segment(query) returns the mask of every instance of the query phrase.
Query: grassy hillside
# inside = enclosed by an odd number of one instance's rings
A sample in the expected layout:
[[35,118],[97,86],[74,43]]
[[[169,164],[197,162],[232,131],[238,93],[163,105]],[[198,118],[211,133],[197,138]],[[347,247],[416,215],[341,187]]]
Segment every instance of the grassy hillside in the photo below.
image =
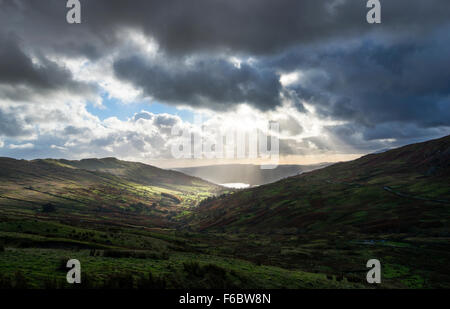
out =
[[222,188],[197,178],[191,177],[178,172],[162,170],[145,164],[121,161],[113,158],[75,161],[59,160],[39,160],[29,161],[0,158],[0,215],[6,216],[13,215],[26,216],[30,218],[49,218],[68,221],[77,220],[94,223],[99,222],[123,225],[137,224],[149,227],[166,227],[176,220],[176,216],[185,211],[187,212],[201,200],[222,192]]
[[239,256],[254,260],[263,259],[277,265],[317,271],[339,271],[352,278],[364,269],[364,262],[371,258],[378,258],[386,264],[387,280],[398,278],[396,284],[407,287],[436,286],[450,286],[450,273],[447,265],[450,260],[450,165],[450,136],[440,139],[404,147],[379,154],[368,155],[357,160],[338,164],[266,185],[203,202],[192,216],[191,227],[203,232],[241,235],[240,240],[251,238],[243,235],[254,235],[254,241],[238,248]]
[[450,196],[450,136],[442,139],[404,147],[379,154],[372,154],[353,161],[335,164],[325,168],[296,176],[274,183],[238,192],[228,196],[204,202],[196,213],[195,221],[200,229],[207,230],[216,228],[237,229],[245,229],[258,232],[291,228],[309,232],[323,232],[325,227],[337,230],[351,230],[375,232],[428,232],[432,230],[438,232],[443,228],[448,228]]

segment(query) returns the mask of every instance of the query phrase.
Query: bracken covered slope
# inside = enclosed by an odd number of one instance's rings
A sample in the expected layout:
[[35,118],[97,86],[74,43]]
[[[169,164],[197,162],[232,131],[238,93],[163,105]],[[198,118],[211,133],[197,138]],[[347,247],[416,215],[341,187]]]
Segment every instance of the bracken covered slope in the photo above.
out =
[[436,140],[410,145],[378,154],[371,154],[353,161],[335,164],[331,166],[273,183],[204,202],[196,211],[191,226],[203,230],[244,230],[263,233],[279,230],[293,230],[304,233],[323,233],[341,231],[348,231],[360,233],[382,233],[393,232],[436,234],[449,236],[450,194],[450,136]]

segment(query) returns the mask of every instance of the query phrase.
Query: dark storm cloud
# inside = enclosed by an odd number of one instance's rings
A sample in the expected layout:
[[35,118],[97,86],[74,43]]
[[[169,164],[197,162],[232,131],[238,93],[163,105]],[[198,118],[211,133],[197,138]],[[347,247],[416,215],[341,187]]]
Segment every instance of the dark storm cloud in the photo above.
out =
[[365,0],[305,0],[301,1],[283,0],[248,0],[244,1],[230,0],[151,0],[137,0],[130,2],[119,0],[108,0],[82,1],[82,25],[68,25],[65,20],[66,11],[65,1],[54,0],[42,1],[30,1],[26,0],[4,1],[0,1],[2,8],[0,23],[3,29],[11,29],[27,37],[30,42],[68,54],[80,53],[96,59],[123,38],[115,36],[117,29],[127,27],[136,28],[155,38],[166,52],[182,54],[194,53],[200,50],[227,50],[249,54],[271,54],[299,44],[364,34],[368,32],[411,33],[418,35],[448,20],[450,9],[450,2],[445,0],[402,0],[382,2],[382,25],[368,25],[365,19],[367,11]]
[[[222,0],[171,0],[137,0],[130,2],[119,0],[82,1],[82,16],[83,24],[74,26],[65,24],[65,1],[1,1],[5,13],[29,17],[30,20],[14,19],[22,28],[34,26],[36,33],[44,31],[61,35],[60,39],[64,41],[70,36],[75,36],[80,33],[92,32],[89,36],[95,35],[106,45],[115,39],[111,34],[120,27],[137,27],[153,37],[168,51],[184,53],[201,49],[213,49],[222,48],[251,53],[264,54],[280,50],[296,44],[326,38],[360,33],[374,28],[368,27],[365,18],[367,12],[366,1],[336,0],[321,1],[313,0],[294,1],[290,0],[248,0],[244,1]],[[429,0],[425,3],[419,0],[399,0],[395,1],[383,1],[383,28],[399,30],[420,30],[447,20],[450,7],[450,2],[443,0]],[[88,42],[80,37],[77,44],[66,46],[66,50],[71,48],[94,56],[98,55],[99,42]],[[51,44],[55,47],[63,47],[55,41]]]
[[143,89],[147,95],[151,96],[160,101],[179,104],[186,104],[193,106],[214,108],[224,110],[234,104],[247,103],[263,110],[268,110],[280,104],[279,94],[281,89],[278,75],[270,69],[259,69],[244,63],[237,67],[231,62],[220,59],[203,59],[188,64],[181,62],[169,66],[159,63],[149,63],[137,56],[116,61],[114,67],[117,77],[129,81]]
[[[349,120],[368,127],[387,122],[411,122],[423,127],[440,126],[450,126],[450,57],[450,35],[447,28],[438,31],[428,38],[420,38],[415,41],[387,47],[380,42],[359,44],[353,48],[340,48],[323,51],[318,49],[312,56],[287,55],[280,60],[280,67],[300,70],[303,75],[298,85],[292,87],[300,98],[314,105],[321,115],[335,119]],[[320,66],[315,62],[320,60]]]
[[1,38],[2,44],[0,47],[0,83],[13,84],[22,84],[44,88],[58,87],[61,82],[70,78],[70,73],[63,70],[58,70],[57,65],[48,61],[41,66],[35,65],[32,61],[19,47],[15,39],[11,37]]
[[367,11],[365,0],[330,0],[326,1],[308,0],[299,1],[285,0],[257,0],[235,1],[226,0],[160,1],[134,1],[132,5],[119,0],[87,1],[88,22],[93,22],[95,29],[104,29],[105,24],[117,26],[119,24],[137,26],[156,39],[166,51],[184,54],[201,50],[228,49],[234,51],[253,54],[269,54],[283,50],[288,47],[310,42],[316,42],[326,39],[357,35],[376,30],[382,32],[405,32],[419,34],[448,20],[450,4],[447,0],[430,0],[425,3],[420,0],[383,1],[383,24],[377,28],[369,26],[365,19]]
[[2,96],[14,99],[23,99],[32,94],[33,90],[37,92],[42,92],[50,90],[59,90],[64,89],[76,93],[81,91],[85,92],[89,92],[93,91],[93,86],[87,84],[74,81],[71,73],[66,69],[51,61],[44,57],[37,58],[40,63],[33,63],[31,57],[24,53],[20,46],[19,38],[14,35],[2,35],[0,32],[0,40],[2,43],[0,46],[0,85],[17,86],[24,86],[28,88],[19,94],[14,90],[4,91]]
[[[449,134],[449,129],[444,127],[426,128],[419,127],[413,123],[401,123],[396,122],[392,123],[386,123],[380,124],[374,127],[362,127],[359,125],[351,123],[326,127],[327,134],[332,141],[346,141],[341,145],[336,147],[336,144],[332,144],[334,149],[346,152],[352,152],[359,151],[364,153],[368,153],[382,150],[384,151],[388,149],[441,137]],[[315,138],[315,143],[321,139]]]
[[[82,1],[82,25],[68,25],[65,20],[67,9],[64,1],[53,0],[45,1],[1,1],[0,24],[6,33],[12,32],[21,38],[28,49],[37,51],[58,53],[68,56],[84,55],[92,59],[97,59],[113,51],[125,38],[119,36],[118,30],[126,28],[141,30],[156,40],[166,54],[179,56],[196,54],[200,51],[213,54],[214,52],[257,56],[277,57],[285,53],[288,48],[307,53],[309,44],[318,44],[320,56],[315,56],[315,66],[333,70],[333,60],[347,56],[345,65],[353,68],[365,63],[352,64],[347,55],[322,55],[328,48],[328,42],[346,42],[345,39],[362,37],[370,33],[382,40],[395,41],[397,37],[410,36],[413,41],[447,22],[450,11],[450,2],[443,0],[430,0],[425,3],[420,0],[382,1],[382,25],[368,25],[365,18],[367,12],[366,1],[336,0],[321,1],[261,0],[236,1],[230,0],[194,0],[190,1],[176,0],[137,0],[130,3],[119,0]],[[222,105],[247,100],[264,109],[279,105],[271,91],[279,87],[267,71],[259,72],[257,67],[247,69],[255,78],[252,87],[258,91],[268,87],[268,93],[259,96],[270,101],[254,102],[256,95],[243,96],[238,88],[236,95],[217,90],[214,78],[211,86],[208,82],[211,71],[198,69],[187,72],[182,66],[179,74],[173,70],[169,72],[161,66],[144,66],[139,74],[154,77],[156,72],[161,74],[161,86],[173,80],[172,90],[159,89],[127,74],[136,68],[126,68],[124,64],[138,65],[139,59],[124,59],[115,66],[120,76],[133,80],[137,85],[146,89],[149,95],[177,102],[181,100],[188,104],[198,105],[198,97],[211,99],[216,108],[218,100],[223,99]],[[349,115],[354,114],[355,99],[349,98],[339,98],[337,110]],[[402,59],[404,50],[385,51],[386,56],[380,53],[380,61],[388,61],[394,70],[398,65],[392,59]],[[243,73],[220,77],[235,90]],[[16,72],[32,73],[32,67],[25,60]],[[33,72],[28,81],[46,84],[50,83]],[[53,83],[68,78],[57,72],[46,76],[55,76]],[[212,64],[213,68],[226,70],[226,74],[232,72],[226,65]],[[328,99],[327,94],[314,92],[313,96],[322,96],[324,100]],[[310,89],[303,89],[302,99],[309,96]],[[192,84],[186,81],[183,77],[193,77]],[[49,72],[52,68],[52,63],[45,63]],[[187,98],[181,98],[177,95],[186,94]],[[181,87],[181,82],[187,82],[185,87]],[[172,62],[173,58],[168,57],[167,62]],[[204,85],[193,85],[200,81]],[[307,58],[312,55],[303,54]]]

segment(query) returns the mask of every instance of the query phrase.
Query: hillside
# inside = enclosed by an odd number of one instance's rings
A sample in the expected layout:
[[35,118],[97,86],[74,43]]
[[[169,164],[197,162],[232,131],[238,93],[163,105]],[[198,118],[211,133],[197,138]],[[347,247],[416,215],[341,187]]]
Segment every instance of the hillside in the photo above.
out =
[[330,164],[324,163],[323,164],[307,165],[280,165],[273,169],[261,169],[260,165],[244,164],[236,164],[218,165],[181,168],[176,169],[176,170],[192,176],[199,177],[217,184],[234,183],[243,183],[251,185],[249,186],[261,185],[271,183],[282,179],[329,165]]
[[83,159],[78,161],[60,160],[46,160],[49,162],[54,162],[58,164],[85,170],[111,174],[125,180],[144,185],[155,186],[159,186],[178,189],[181,186],[203,186],[207,187],[211,185],[205,181],[182,173],[177,171],[167,170],[159,168],[149,165],[137,162],[132,162],[122,161],[115,158],[105,158],[103,159]]
[[443,227],[449,222],[442,222],[448,218],[450,201],[450,136],[441,139],[407,146],[378,154],[371,154],[350,162],[338,163],[328,167],[282,180],[278,182],[238,192],[228,196],[203,203],[196,213],[196,220],[201,229],[228,228],[240,228],[256,231],[266,232],[270,229],[295,228],[304,231],[321,231],[324,225],[331,229],[345,229],[376,230],[380,226],[379,232],[418,229],[431,226]]
[[67,220],[81,219],[85,221],[104,221],[116,224],[139,224],[158,227],[167,226],[174,216],[194,206],[202,199],[222,191],[220,187],[197,178],[191,177],[178,172],[168,171],[140,163],[121,161],[113,158],[97,159],[88,159],[79,161],[57,160],[52,159],[28,161],[5,158],[0,158],[0,214],[7,215],[12,213],[37,217],[56,217]]
[[447,264],[450,259],[450,135],[443,138],[422,143],[410,145],[378,154],[372,154],[353,161],[341,163],[266,185],[237,192],[223,197],[210,199],[202,203],[188,222],[190,228],[205,233],[219,233],[223,235],[236,235],[229,242],[245,242],[245,246],[236,246],[236,254],[249,259],[269,261],[274,264],[320,272],[333,270],[351,278],[362,278],[363,263],[370,258],[379,258],[385,266],[385,277],[404,287],[450,286],[450,275]]

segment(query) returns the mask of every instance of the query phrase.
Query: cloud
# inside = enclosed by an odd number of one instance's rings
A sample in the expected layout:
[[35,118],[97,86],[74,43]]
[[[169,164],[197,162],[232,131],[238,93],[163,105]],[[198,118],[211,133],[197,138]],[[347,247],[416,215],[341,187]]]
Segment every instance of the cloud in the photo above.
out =
[[26,123],[20,116],[20,112],[16,110],[14,111],[6,111],[0,108],[0,136],[13,137],[21,137],[26,136],[31,134],[31,129]]
[[[450,2],[443,0],[396,0],[382,3],[382,25],[368,25],[365,20],[367,9],[364,1],[332,0],[321,1],[259,0],[238,1],[216,0],[135,1],[131,4],[120,0],[82,1],[82,25],[68,25],[65,20],[67,9],[64,1],[0,1],[0,136],[2,144],[18,146],[2,147],[2,154],[20,157],[55,156],[117,156],[131,159],[170,158],[170,145],[178,140],[169,134],[175,124],[195,131],[200,129],[175,115],[142,111],[127,119],[120,115],[101,120],[88,110],[91,103],[108,110],[108,100],[115,99],[118,105],[144,101],[187,107],[193,112],[207,113],[208,122],[230,130],[237,127],[264,128],[271,120],[279,121],[282,154],[312,154],[333,152],[352,153],[365,152],[448,134],[450,129],[450,57]],[[34,148],[19,148],[32,143]]]
[[22,144],[18,145],[14,144],[10,144],[8,147],[11,149],[27,149],[34,148],[34,144],[30,143],[25,143],[27,144]]
[[260,70],[244,62],[238,67],[229,61],[221,59],[197,59],[193,61],[170,63],[170,65],[164,65],[160,63],[148,63],[143,58],[134,57],[118,60],[114,65],[114,69],[117,76],[142,88],[147,96],[151,96],[156,100],[181,105],[187,105],[195,107],[205,107],[225,110],[234,105],[245,103],[255,106],[263,110],[273,108],[281,103],[280,96],[281,86],[278,75],[274,72],[269,70]]
[[280,130],[288,132],[286,133],[294,136],[302,133],[303,129],[297,119],[291,116],[287,116],[286,118],[278,121],[279,122]]
[[322,1],[310,0],[300,1],[280,0],[276,1],[268,0],[231,1],[227,0],[195,0],[187,2],[183,0],[176,0],[169,2],[162,0],[137,0],[131,5],[120,0],[110,0],[82,1],[82,24],[74,26],[66,23],[65,17],[67,10],[63,2],[56,0],[41,2],[18,0],[16,1],[2,1],[1,24],[3,29],[13,28],[32,43],[66,55],[84,55],[92,59],[98,59],[110,48],[116,45],[123,39],[117,35],[117,31],[123,28],[132,28],[142,30],[149,37],[154,38],[163,49],[172,54],[184,54],[205,51],[230,50],[239,53],[259,55],[273,54],[299,44],[319,42],[372,33],[389,33],[394,36],[406,34],[420,35],[442,23],[447,22],[450,5],[447,0],[430,0],[425,4],[420,0],[407,0],[387,1],[383,2],[383,23],[376,28],[369,26],[365,19],[367,10],[365,1],[352,1],[330,0]]
[[[411,41],[387,43],[383,40],[372,39],[347,45],[343,44],[326,48],[317,47],[306,50],[291,50],[283,55],[270,60],[267,65],[283,70],[297,71],[298,79],[286,87],[294,91],[300,100],[313,106],[321,117],[350,122],[356,131],[374,131],[382,125],[385,133],[389,132],[391,138],[403,139],[406,135],[419,134],[421,127],[426,133],[429,128],[450,127],[450,89],[447,82],[450,78],[450,70],[442,68],[450,68],[450,61],[446,55],[450,53],[450,38],[448,25],[445,29],[437,29],[427,37]],[[378,135],[366,133],[363,138]],[[403,125],[402,131],[397,129]],[[404,132],[411,129],[410,133]]]
[[27,98],[27,95],[18,95],[14,92],[18,90],[24,90],[31,98],[31,94],[36,93],[47,95],[49,91],[66,91],[72,93],[76,93],[85,92],[91,94],[95,91],[93,85],[75,81],[70,71],[43,56],[38,57],[36,56],[32,57],[26,54],[19,45],[19,38],[12,35],[4,36],[0,34],[0,39],[3,43],[0,47],[0,85],[9,87],[9,91],[2,91],[3,96],[14,100]]
[[[59,143],[54,141],[54,149],[58,149],[70,152],[74,156],[115,156],[123,158],[144,160],[146,158],[170,158],[171,129],[173,125],[182,124],[182,120],[177,116],[166,114],[155,114],[145,111],[141,111],[129,119],[123,121],[114,117],[108,118],[101,122],[94,120],[94,123],[85,122],[82,126],[78,126],[71,125],[64,128],[62,134],[57,134],[60,140]],[[66,135],[65,139],[62,135]]]

